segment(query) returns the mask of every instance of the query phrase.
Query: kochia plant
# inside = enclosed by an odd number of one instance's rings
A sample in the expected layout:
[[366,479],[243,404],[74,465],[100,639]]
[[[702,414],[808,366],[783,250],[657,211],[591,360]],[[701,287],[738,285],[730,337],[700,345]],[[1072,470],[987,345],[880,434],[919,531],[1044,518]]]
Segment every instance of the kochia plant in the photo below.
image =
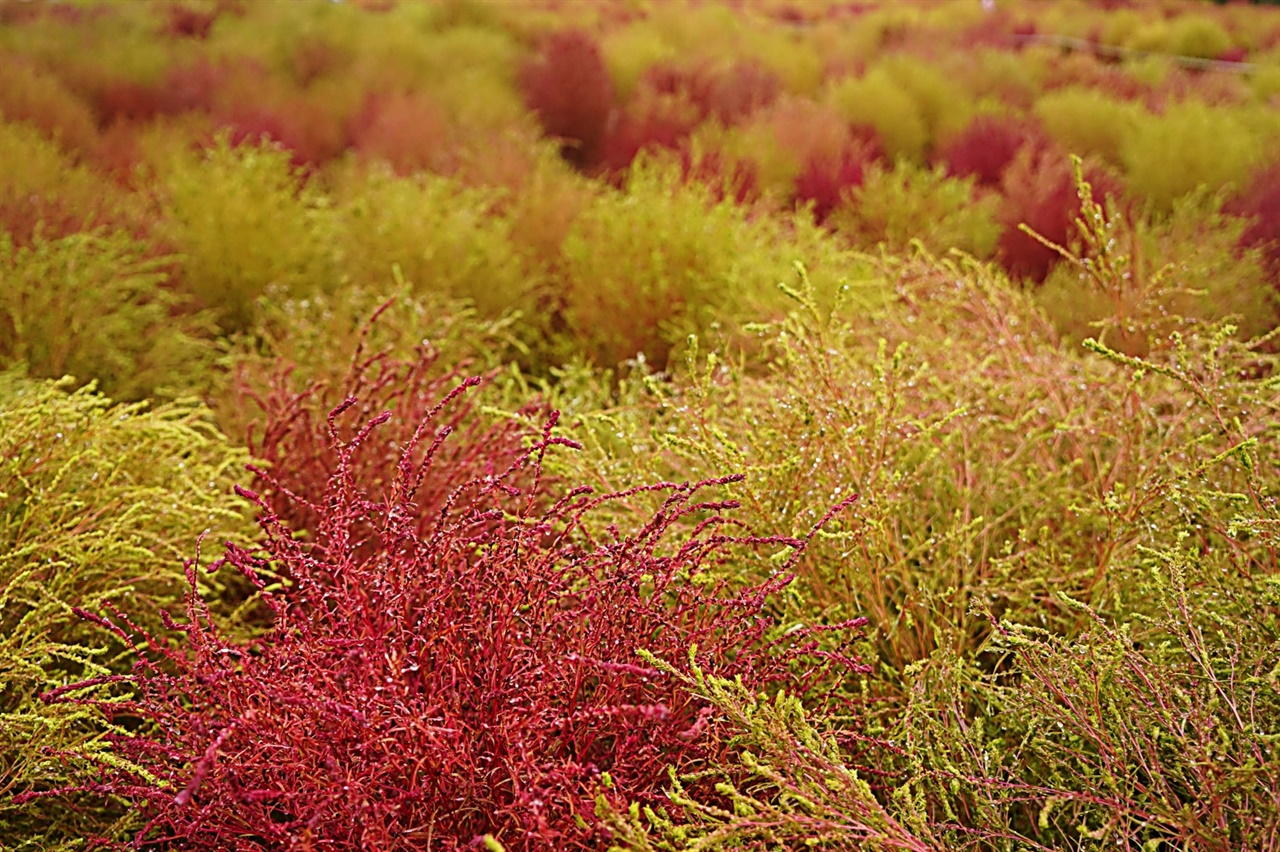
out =
[[[722,763],[731,752],[718,717],[677,674],[693,666],[713,677],[738,676],[753,690],[786,679],[804,690],[800,648],[770,642],[765,600],[788,583],[787,565],[764,583],[735,591],[708,572],[732,554],[799,548],[801,540],[741,536],[720,512],[734,504],[700,500],[699,492],[734,479],[650,486],[668,495],[659,512],[632,532],[591,530],[587,518],[598,505],[627,495],[590,496],[581,488],[550,496],[539,479],[543,454],[570,441],[553,435],[554,414],[515,463],[472,478],[427,511],[421,497],[438,475],[448,430],[436,431],[435,417],[473,382],[464,382],[426,415],[405,442],[384,487],[369,488],[363,459],[389,412],[363,423],[349,440],[341,440],[339,420],[357,404],[351,397],[326,419],[334,460],[327,490],[308,510],[318,521],[305,537],[279,518],[298,497],[279,487],[271,500],[241,489],[261,507],[262,551],[230,546],[216,563],[255,580],[268,564],[293,579],[286,591],[261,590],[275,622],[257,642],[237,644],[211,625],[205,600],[190,594],[183,625],[168,619],[170,637],[138,636],[129,618],[80,612],[138,649],[135,675],[108,679],[125,693],[111,700],[81,699],[88,682],[49,691],[47,703],[95,703],[116,719],[142,719],[137,735],[111,735],[116,760],[84,789],[127,800],[149,819],[134,848],[235,849],[460,849],[483,841],[490,849],[594,849],[605,839],[595,815],[596,800],[657,802],[670,765],[686,772],[694,761]],[[464,449],[472,457],[501,456],[503,449],[481,441]],[[641,649],[682,665],[663,671],[643,661]],[[193,584],[200,569],[195,560],[186,568]],[[857,665],[830,652],[828,660]]]

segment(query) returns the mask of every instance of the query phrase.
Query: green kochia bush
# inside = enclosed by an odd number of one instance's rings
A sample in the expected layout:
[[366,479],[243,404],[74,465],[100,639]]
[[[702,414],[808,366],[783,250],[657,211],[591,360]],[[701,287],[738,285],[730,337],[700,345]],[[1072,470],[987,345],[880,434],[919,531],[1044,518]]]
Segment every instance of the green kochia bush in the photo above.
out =
[[752,271],[744,256],[752,238],[741,211],[730,201],[715,202],[701,186],[682,186],[671,173],[640,165],[632,170],[624,192],[601,195],[577,217],[563,244],[561,262],[563,285],[552,292],[563,301],[563,313],[571,335],[580,339],[596,364],[611,366],[640,353],[659,365],[664,365],[673,346],[706,319],[712,304],[719,301],[721,312],[739,298]]
[[104,391],[120,399],[133,400],[156,394],[172,396],[204,384],[214,355],[210,323],[191,310],[190,301],[172,290],[168,283],[169,258],[148,258],[146,245],[123,233],[78,233],[55,239],[35,238],[28,247],[16,248],[7,235],[0,233],[0,368],[24,363],[30,376],[56,378],[70,374],[82,382],[96,380]]
[[1137,115],[1120,151],[1130,189],[1138,197],[1149,199],[1158,210],[1169,210],[1176,199],[1203,186],[1215,189],[1230,185],[1240,188],[1267,150],[1264,134],[1251,128],[1233,109],[1211,107],[1195,100],[1171,105],[1163,115]]
[[[36,696],[70,681],[126,673],[129,663],[118,656],[120,648],[86,626],[70,609],[79,605],[97,610],[116,604],[151,611],[145,618],[158,628],[157,607],[179,607],[185,584],[181,567],[203,533],[213,541],[247,541],[252,530],[246,504],[227,500],[234,480],[242,476],[247,453],[233,447],[211,427],[207,410],[188,402],[161,406],[117,405],[87,388],[70,392],[68,384],[34,381],[9,372],[0,374],[0,780],[0,832],[7,849],[44,850],[105,832],[121,812],[112,804],[73,805],[35,802],[16,808],[8,798],[16,793],[73,785],[98,763],[111,760],[99,746],[103,718],[82,706],[43,704]],[[73,761],[58,756],[70,748],[83,755]]]
[[179,157],[160,178],[164,208],[157,231],[181,256],[181,285],[215,312],[226,329],[241,330],[252,322],[255,300],[273,286],[294,297],[329,290],[338,283],[333,220],[326,198],[292,169],[288,153],[280,148],[247,146],[232,148],[224,137],[201,155]]
[[539,280],[536,268],[521,255],[511,235],[512,223],[498,212],[499,192],[469,188],[452,179],[428,174],[399,178],[377,169],[367,175],[353,175],[336,208],[343,234],[344,267],[357,286],[375,286],[392,279],[392,266],[398,266],[403,276],[418,292],[472,301],[484,317],[495,318],[523,308],[527,313],[533,306]]
[[[876,630],[864,656],[883,664],[848,688],[852,713],[836,723],[773,710],[724,684],[699,687],[741,730],[758,783],[722,789],[733,809],[696,797],[684,815],[615,815],[626,849],[769,848],[763,841],[817,836],[834,849],[859,849],[859,833],[914,848],[1089,848],[1090,842],[1133,848],[1262,849],[1280,828],[1274,733],[1280,723],[1274,669],[1280,646],[1276,422],[1280,391],[1262,341],[1238,341],[1231,328],[1204,323],[1174,330],[1159,312],[1131,316],[1129,326],[1147,336],[1142,361],[1095,342],[1085,354],[1060,349],[1046,319],[1005,281],[984,268],[893,263],[899,300],[869,317],[823,323],[812,309],[776,330],[776,378],[752,379],[711,359],[674,391],[659,392],[639,419],[666,411],[689,412],[690,438],[634,431],[635,412],[613,411],[606,427],[624,436],[612,449],[646,438],[651,453],[684,476],[726,459],[749,472],[742,495],[750,516],[801,520],[834,494],[857,492],[849,520],[832,529],[801,568],[797,617],[818,622],[868,614]],[[1125,275],[1118,246],[1099,237],[1090,266],[1100,278]],[[788,747],[771,746],[781,726],[792,730]]]
[[805,217],[791,222],[752,216],[728,199],[717,200],[703,185],[683,183],[677,172],[648,161],[633,166],[623,191],[600,194],[576,217],[565,239],[548,285],[549,301],[560,312],[564,334],[558,351],[564,351],[566,343],[598,365],[610,368],[639,354],[661,369],[691,332],[741,338],[739,327],[742,321],[784,313],[785,303],[774,286],[798,255],[814,259],[823,299],[829,302],[837,288],[836,279],[857,266],[835,241]]
[[[1280,827],[1274,733],[1280,723],[1274,668],[1280,645],[1277,544],[1276,381],[1252,378],[1276,364],[1222,330],[1159,347],[1143,362],[1095,344],[1095,353],[1051,383],[1052,363],[1078,357],[1016,341],[1043,333],[1043,321],[1028,323],[996,289],[972,289],[960,284],[947,301],[982,321],[996,342],[982,369],[968,374],[974,397],[903,351],[878,357],[869,380],[858,379],[830,336],[791,344],[793,380],[811,370],[822,380],[799,379],[804,399],[775,388],[773,404],[747,396],[745,381],[722,386],[712,370],[696,407],[706,412],[709,399],[733,399],[735,415],[701,428],[697,442],[667,441],[687,460],[734,457],[739,465],[761,459],[759,486],[744,489],[751,515],[782,515],[828,496],[840,469],[858,495],[852,522],[831,530],[829,557],[816,557],[793,604],[817,622],[866,611],[879,629],[867,651],[895,661],[848,687],[854,699],[840,721],[804,716],[797,705],[773,705],[725,682],[699,680],[696,687],[739,732],[753,783],[720,785],[730,803],[686,794],[678,775],[671,795],[685,810],[612,812],[619,847],[638,850],[769,849],[783,840],[819,839],[830,849],[862,849],[875,842],[901,849],[1088,848],[1090,841],[1131,848],[1264,849]],[[937,389],[968,408],[950,419],[923,410],[913,386]],[[765,453],[789,418],[800,454]],[[977,348],[973,340],[951,341],[957,352]]]
[[909,251],[912,242],[918,240],[930,251],[942,253],[954,248],[980,258],[990,257],[994,253],[1001,230],[997,221],[998,199],[992,194],[979,194],[972,178],[949,178],[940,168],[924,169],[901,160],[891,169],[871,168],[861,186],[852,190],[831,216],[829,225],[861,248],[869,251],[879,249],[894,253]]

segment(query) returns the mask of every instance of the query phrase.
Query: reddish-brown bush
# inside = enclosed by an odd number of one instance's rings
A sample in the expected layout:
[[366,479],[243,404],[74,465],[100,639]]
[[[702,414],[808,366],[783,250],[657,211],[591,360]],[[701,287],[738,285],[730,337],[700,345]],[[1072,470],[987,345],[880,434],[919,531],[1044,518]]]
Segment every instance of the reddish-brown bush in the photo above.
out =
[[[235,69],[228,62],[214,63],[203,57],[197,57],[192,62],[172,67],[166,73],[161,86],[165,112],[178,112],[200,109],[208,109],[215,100],[216,93]],[[251,76],[259,76],[263,73],[262,69],[245,69]]]
[[944,142],[937,153],[937,160],[944,164],[949,174],[960,177],[974,176],[980,185],[993,187],[999,185],[1005,170],[1021,149],[1030,146],[1045,146],[1044,135],[1040,128],[1028,120],[1008,116],[992,115],[978,115],[964,129]]
[[701,119],[714,118],[726,125],[732,125],[754,112],[771,104],[783,94],[784,86],[778,76],[758,61],[747,59],[725,65],[701,64],[690,68],[670,63],[659,63],[647,71],[643,78],[643,84],[660,93],[684,96],[695,106]]
[[1122,66],[1105,62],[1091,54],[1080,52],[1075,52],[1060,56],[1055,56],[1048,62],[1042,86],[1044,91],[1076,85],[1097,90],[1120,99],[1129,100],[1142,100],[1148,93],[1148,87]]
[[180,4],[174,4],[168,8],[166,31],[171,36],[193,38],[202,40],[208,37],[220,13],[220,9],[203,10]]
[[688,182],[701,183],[709,188],[716,199],[733,198],[737,203],[746,204],[756,200],[760,195],[759,177],[752,163],[736,159],[732,159],[715,149],[704,149],[687,144],[680,148],[679,162],[683,179]]
[[[633,532],[592,532],[586,519],[600,504],[633,494],[592,497],[581,487],[550,500],[539,474],[545,451],[571,442],[553,435],[555,415],[512,466],[502,467],[513,447],[468,440],[452,451],[472,470],[495,458],[494,471],[459,484],[437,507],[426,497],[446,462],[447,428],[437,431],[436,417],[470,382],[465,382],[416,424],[389,471],[383,468],[387,446],[377,432],[392,416],[389,411],[347,431],[338,422],[358,404],[352,397],[328,414],[326,448],[298,448],[307,467],[317,449],[334,460],[323,494],[314,501],[276,483],[271,498],[240,490],[261,506],[262,552],[230,546],[212,566],[236,569],[258,585],[275,621],[252,645],[236,644],[212,626],[205,602],[192,593],[184,625],[164,619],[177,638],[145,637],[135,674],[54,689],[44,701],[95,703],[117,722],[143,720],[138,734],[109,734],[118,757],[86,791],[123,798],[150,818],[135,847],[201,849],[325,848],[364,849],[468,848],[488,834],[511,850],[594,849],[604,840],[594,815],[594,798],[602,793],[617,806],[660,799],[668,768],[724,759],[731,748],[718,721],[682,680],[644,666],[635,652],[646,648],[684,671],[742,678],[753,689],[787,678],[793,661],[817,645],[782,650],[767,640],[766,599],[790,581],[785,569],[767,582],[735,592],[707,570],[732,554],[804,545],[800,540],[743,536],[721,515],[733,502],[699,502],[698,493],[738,478],[643,488],[669,494],[658,513]],[[137,628],[119,611],[109,617],[78,611],[133,645]],[[281,518],[299,502],[317,522],[306,537]],[[115,701],[80,698],[80,690],[108,682],[131,693]],[[260,576],[267,565],[292,579],[284,591],[266,591]],[[274,467],[285,477],[291,460],[285,452]],[[858,668],[854,660],[828,653],[827,659]]]
[[596,38],[582,30],[566,30],[554,34],[547,39],[537,57],[522,67],[519,79],[526,103],[537,115],[547,135],[562,139],[565,159],[579,167],[589,167],[596,163],[614,110],[615,98],[613,83]]
[[825,222],[847,194],[863,184],[867,167],[883,157],[872,135],[866,133],[863,138],[855,138],[838,157],[832,158],[818,153],[809,157],[803,165],[795,183],[795,200],[801,203],[812,203],[815,219],[819,223]]
[[1225,212],[1251,220],[1251,223],[1241,236],[1241,246],[1255,247],[1261,250],[1271,273],[1280,289],[1280,161],[1262,170],[1250,181],[1248,187],[1229,202],[1224,208]]
[[450,170],[450,135],[448,118],[443,109],[427,94],[406,92],[371,95],[352,124],[353,146],[363,157],[384,160],[399,173],[404,174],[425,170],[445,172]]
[[700,121],[698,109],[685,96],[657,93],[643,87],[623,113],[603,144],[600,156],[600,169],[606,173],[616,174],[626,169],[642,150],[676,150]]
[[[1066,246],[1070,243],[1081,207],[1069,159],[1059,151],[1028,146],[1023,148],[1004,171],[1001,186],[1004,197],[999,219],[1003,228],[998,245],[998,258],[1011,275],[1041,283],[1061,257],[1057,252],[1021,230],[1020,226],[1025,224],[1041,236],[1059,245]],[[1096,198],[1120,197],[1122,191],[1118,180],[1100,168],[1085,166],[1085,177],[1093,187]]]
[[339,155],[349,144],[344,121],[332,114],[328,106],[312,97],[292,92],[280,92],[277,99],[228,101],[214,111],[214,120],[229,131],[231,145],[277,143],[289,150],[293,164],[299,167],[311,167],[322,164]]
[[690,93],[695,103],[699,104],[706,114],[719,120],[727,125],[736,123],[752,113],[774,102],[784,90],[781,80],[771,71],[756,60],[741,60],[717,72],[699,74],[694,78]]

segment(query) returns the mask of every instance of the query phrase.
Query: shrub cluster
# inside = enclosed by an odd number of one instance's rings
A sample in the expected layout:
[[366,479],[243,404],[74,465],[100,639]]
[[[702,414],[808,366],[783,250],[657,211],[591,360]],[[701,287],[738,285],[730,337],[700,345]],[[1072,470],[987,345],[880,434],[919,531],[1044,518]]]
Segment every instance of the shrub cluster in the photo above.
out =
[[[1267,251],[1265,204],[1242,193],[1260,191],[1277,135],[1266,37],[1249,10],[1199,12],[1173,23],[1156,9],[1003,9],[979,16],[972,8],[849,8],[831,2],[803,14],[756,14],[732,6],[624,13],[591,2],[574,14],[497,6],[457,7],[442,3],[377,9],[353,3],[255,10],[233,4],[16,15],[0,41],[0,58],[12,79],[0,103],[0,160],[25,165],[0,171],[0,220],[17,246],[100,227],[140,237],[148,257],[177,254],[173,287],[213,313],[223,332],[255,334],[262,299],[329,297],[348,280],[360,286],[385,285],[393,262],[420,291],[471,300],[488,319],[516,310],[529,319],[524,364],[546,370],[571,352],[611,367],[641,351],[659,363],[688,330],[711,331],[694,279],[678,276],[651,291],[677,307],[671,324],[641,303],[625,325],[602,334],[623,344],[603,346],[593,330],[575,255],[560,253],[578,213],[655,157],[679,164],[680,182],[769,211],[809,209],[839,247],[896,251],[917,237],[930,249],[991,256],[1015,277],[1040,284],[1061,258],[1021,233],[1023,223],[1057,243],[1069,239],[1077,208],[1065,159],[1072,153],[1093,159],[1093,183],[1165,218],[1196,193],[1237,192],[1241,199],[1220,211],[1253,223],[1239,245]],[[1036,46],[1040,33],[1086,36],[1133,55],[1112,65],[1084,52],[1062,56]],[[1148,55],[1175,52],[1188,61],[1235,53],[1254,61],[1248,83]],[[605,305],[628,302],[626,275],[589,288]],[[960,187],[924,177],[937,167],[981,186],[971,210]],[[661,199],[643,216],[666,217]],[[684,265],[673,257],[654,259],[658,267]],[[1001,233],[992,247],[992,209]]]

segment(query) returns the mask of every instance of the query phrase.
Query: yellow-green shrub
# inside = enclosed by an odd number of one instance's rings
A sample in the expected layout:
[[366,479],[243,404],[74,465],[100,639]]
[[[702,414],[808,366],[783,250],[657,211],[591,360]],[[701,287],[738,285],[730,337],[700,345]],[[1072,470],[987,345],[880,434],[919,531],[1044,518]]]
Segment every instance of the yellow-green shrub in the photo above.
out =
[[824,99],[849,123],[873,128],[886,152],[890,157],[902,157],[917,162],[922,161],[929,142],[929,127],[915,100],[906,96],[901,84],[884,69],[878,67],[859,78],[847,78],[832,84],[824,94]]
[[563,299],[563,313],[572,337],[599,366],[611,366],[642,353],[651,363],[664,364],[673,346],[703,322],[714,304],[722,316],[749,286],[754,272],[745,261],[750,238],[743,212],[731,201],[715,202],[705,187],[682,184],[674,173],[641,164],[633,168],[623,191],[598,195],[577,217],[564,242],[552,293]]
[[972,178],[950,178],[941,167],[924,168],[900,162],[892,168],[874,167],[868,171],[861,186],[854,189],[846,201],[838,207],[829,220],[830,226],[856,246],[865,250],[883,249],[891,253],[910,253],[912,242],[919,240],[929,251],[940,254],[955,248],[979,258],[987,258],[993,255],[1001,229],[997,216],[998,196],[978,192]]
[[286,366],[290,391],[300,392],[316,382],[332,396],[341,399],[343,383],[351,377],[354,361],[381,353],[401,363],[413,363],[424,357],[439,366],[439,372],[456,371],[471,375],[490,374],[509,363],[522,352],[519,326],[511,316],[493,320],[480,317],[468,302],[421,290],[393,274],[380,286],[352,286],[302,299],[264,299],[258,310],[259,321],[252,335],[240,335],[231,341],[222,363],[226,369],[210,401],[220,430],[239,442],[246,439],[252,426],[264,418],[258,399],[271,395]]
[[1269,104],[1273,109],[1280,100],[1280,61],[1270,64],[1261,64],[1249,78],[1249,84],[1256,99],[1264,104]]
[[420,292],[470,300],[485,317],[495,318],[513,310],[530,309],[538,283],[536,270],[524,260],[512,238],[511,221],[497,214],[502,195],[495,191],[465,187],[453,179],[429,174],[400,178],[375,168],[366,175],[353,175],[335,209],[341,225],[345,268],[355,286],[381,288],[390,283],[392,266],[397,264],[404,278]]
[[675,55],[675,50],[665,42],[660,32],[647,23],[638,23],[609,33],[602,39],[602,52],[620,102],[625,103],[635,91],[643,74],[660,61],[667,60]]
[[1172,52],[1180,55],[1208,59],[1214,59],[1226,52],[1234,45],[1231,36],[1219,21],[1205,15],[1183,14],[1171,20],[1168,45]]
[[23,124],[0,122],[0,230],[6,231],[19,243],[27,243],[37,230],[56,236],[100,225],[126,223],[131,220],[123,194],[114,184],[76,163],[52,141],[44,137],[33,127]]
[[0,70],[6,81],[0,89],[0,119],[11,122],[25,122],[40,129],[71,152],[82,152],[90,150],[97,138],[97,127],[91,110],[52,75],[38,72],[27,64],[0,56]]
[[808,97],[814,97],[822,83],[824,70],[820,58],[811,48],[806,38],[799,34],[772,26],[752,28],[743,34],[744,50],[739,53],[754,57],[767,69],[777,75],[783,82],[787,91],[792,94]]
[[1131,102],[1113,98],[1098,90],[1079,86],[1069,86],[1042,95],[1035,103],[1035,111],[1050,136],[1060,143],[1065,150],[1083,157],[1096,156],[1114,165],[1121,164],[1125,142],[1143,114],[1142,108]]
[[596,196],[578,215],[566,239],[548,292],[558,299],[567,331],[557,350],[565,355],[578,351],[599,366],[611,367],[642,352],[649,363],[661,367],[692,331],[741,339],[740,322],[776,314],[781,301],[776,287],[799,257],[812,256],[820,271],[821,298],[828,301],[853,265],[847,254],[811,222],[751,217],[731,200],[718,200],[702,185],[684,185],[678,172],[644,161],[631,170],[624,190]]
[[273,286],[295,297],[329,290],[338,284],[334,224],[327,200],[291,166],[288,153],[274,146],[231,146],[223,136],[216,145],[198,155],[178,156],[160,177],[162,211],[157,231],[181,256],[180,286],[215,311],[225,329],[242,329],[251,324],[255,300]]
[[172,259],[147,257],[148,246],[122,233],[77,233],[51,240],[38,235],[29,246],[16,248],[8,236],[0,233],[0,369],[22,363],[32,376],[57,379],[70,374],[81,383],[97,381],[102,389],[119,399],[134,400],[156,395],[175,396],[206,386],[214,354],[210,324],[191,312],[189,302],[170,289],[166,274]]
[[1280,320],[1278,295],[1257,250],[1241,251],[1238,243],[1247,223],[1221,213],[1222,195],[1201,191],[1175,200],[1168,216],[1138,216],[1135,221],[1111,209],[1106,226],[1108,239],[1115,241],[1111,256],[1122,259],[1124,275],[1098,279],[1090,268],[1073,263],[1058,264],[1036,296],[1061,331],[1073,342],[1099,336],[1101,327],[1110,328],[1109,345],[1133,355],[1146,355],[1152,326],[1162,326],[1164,333],[1231,320],[1245,339],[1269,332]]
[[943,71],[930,63],[924,63],[908,56],[894,56],[881,63],[877,68],[883,68],[896,82],[902,91],[916,104],[926,131],[926,150],[938,139],[963,128],[972,117],[972,102],[963,88],[947,77]]
[[[95,761],[110,762],[110,749],[100,736],[108,727],[98,712],[71,704],[44,704],[37,696],[72,681],[127,672],[131,659],[101,631],[71,611],[78,606],[101,614],[111,603],[123,607],[147,630],[162,631],[157,608],[181,609],[186,580],[182,562],[194,556],[201,535],[207,535],[211,551],[230,539],[247,546],[251,539],[250,512],[230,490],[244,475],[245,454],[210,426],[209,411],[196,404],[118,406],[87,388],[71,392],[67,383],[39,382],[0,372],[0,684],[0,833],[7,849],[44,850],[81,848],[86,837],[108,834],[120,839],[112,824],[137,822],[96,796],[73,803],[51,799],[14,806],[11,795],[92,782]],[[200,571],[200,586],[212,595],[218,588]],[[62,758],[64,749],[91,754],[93,759]],[[82,693],[105,693],[108,684]]]
[[1169,211],[1175,199],[1203,186],[1216,190],[1232,185],[1239,186],[1265,152],[1268,142],[1252,132],[1231,109],[1210,107],[1195,100],[1169,105],[1164,115],[1145,114],[1137,116],[1120,150],[1129,187],[1137,196],[1150,200],[1158,210]]

